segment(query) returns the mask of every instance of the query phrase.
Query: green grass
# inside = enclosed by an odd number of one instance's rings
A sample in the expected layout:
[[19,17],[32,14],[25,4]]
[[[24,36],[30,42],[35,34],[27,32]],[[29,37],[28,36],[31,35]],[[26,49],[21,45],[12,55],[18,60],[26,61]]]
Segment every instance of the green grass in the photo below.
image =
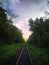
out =
[[37,63],[40,63],[42,65],[49,65],[49,50],[48,50],[41,48],[40,48],[36,46],[34,46],[30,44],[27,45],[31,56],[33,56],[31,57],[39,62]]
[[20,43],[18,44],[8,45],[0,46],[0,62],[3,62],[10,58],[12,56],[16,54],[18,50],[20,50],[24,44],[22,43],[23,44]]

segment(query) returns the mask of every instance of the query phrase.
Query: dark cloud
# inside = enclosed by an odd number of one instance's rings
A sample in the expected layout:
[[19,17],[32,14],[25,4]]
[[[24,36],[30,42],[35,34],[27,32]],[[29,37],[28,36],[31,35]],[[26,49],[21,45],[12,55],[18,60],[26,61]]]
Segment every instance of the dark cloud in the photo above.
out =
[[49,0],[47,2],[47,4],[49,4]]
[[[19,19],[23,18],[27,17],[27,18],[35,15],[33,15],[33,14],[41,12],[44,13],[42,12],[48,10],[47,6],[49,6],[46,4],[49,4],[49,0],[0,0],[1,1],[4,3],[5,3],[5,8],[10,16],[13,18],[14,16],[14,18],[17,17],[22,17]],[[18,14],[19,12],[19,16]],[[17,6],[17,4],[18,4],[18,5]],[[26,14],[25,15],[25,13],[26,13]]]
[[36,3],[40,3],[44,1],[45,0],[19,0],[22,2],[29,2]]
[[45,14],[49,15],[49,12],[47,11],[45,11]]
[[3,7],[7,10],[8,15],[12,18],[15,18],[20,16],[17,14],[16,7],[16,0],[0,0],[0,4],[3,3]]
[[8,15],[12,18],[10,19],[14,18],[19,17],[19,15],[14,13],[14,11],[9,9],[7,9],[7,11]]

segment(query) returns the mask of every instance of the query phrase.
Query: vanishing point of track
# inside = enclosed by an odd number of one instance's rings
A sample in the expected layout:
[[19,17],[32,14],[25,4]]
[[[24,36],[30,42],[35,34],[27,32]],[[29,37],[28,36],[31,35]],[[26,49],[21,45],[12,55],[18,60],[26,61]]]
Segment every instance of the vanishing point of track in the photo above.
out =
[[27,46],[26,48],[26,44],[22,49],[17,61],[15,65],[33,65],[29,52]]

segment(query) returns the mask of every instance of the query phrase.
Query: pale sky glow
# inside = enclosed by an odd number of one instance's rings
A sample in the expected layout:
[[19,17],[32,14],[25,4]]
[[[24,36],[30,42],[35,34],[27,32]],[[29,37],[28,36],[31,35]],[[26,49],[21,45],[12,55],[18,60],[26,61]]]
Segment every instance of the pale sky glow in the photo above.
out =
[[[18,27],[18,28],[22,30],[23,36],[25,39],[26,40],[29,36],[31,33],[29,30],[29,26],[28,23],[29,25],[28,21],[30,18],[35,19],[37,16],[39,18],[45,16],[44,11],[49,11],[49,3],[48,2],[49,0],[0,0],[1,1],[4,3],[4,7],[8,12],[9,16],[12,18],[13,22],[14,25]],[[12,15],[11,16],[11,14],[12,14]]]
[[29,27],[27,22],[18,22],[16,23],[15,21],[14,25],[17,26],[21,31],[22,29],[23,37],[25,40],[26,41],[29,37],[30,34],[31,36],[31,32],[29,31]]

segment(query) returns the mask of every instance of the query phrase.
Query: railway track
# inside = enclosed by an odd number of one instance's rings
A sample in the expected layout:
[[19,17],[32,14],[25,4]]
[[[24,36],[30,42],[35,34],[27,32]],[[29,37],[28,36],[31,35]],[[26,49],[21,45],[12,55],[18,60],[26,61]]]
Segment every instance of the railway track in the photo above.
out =
[[27,47],[25,46],[24,46],[21,52],[15,65],[33,65],[29,52]]
[[1,65],[33,65],[32,62],[31,58],[29,54],[29,52],[26,46],[27,45],[24,45],[20,52],[18,54],[14,56],[10,59],[5,62],[6,63],[0,64]]

